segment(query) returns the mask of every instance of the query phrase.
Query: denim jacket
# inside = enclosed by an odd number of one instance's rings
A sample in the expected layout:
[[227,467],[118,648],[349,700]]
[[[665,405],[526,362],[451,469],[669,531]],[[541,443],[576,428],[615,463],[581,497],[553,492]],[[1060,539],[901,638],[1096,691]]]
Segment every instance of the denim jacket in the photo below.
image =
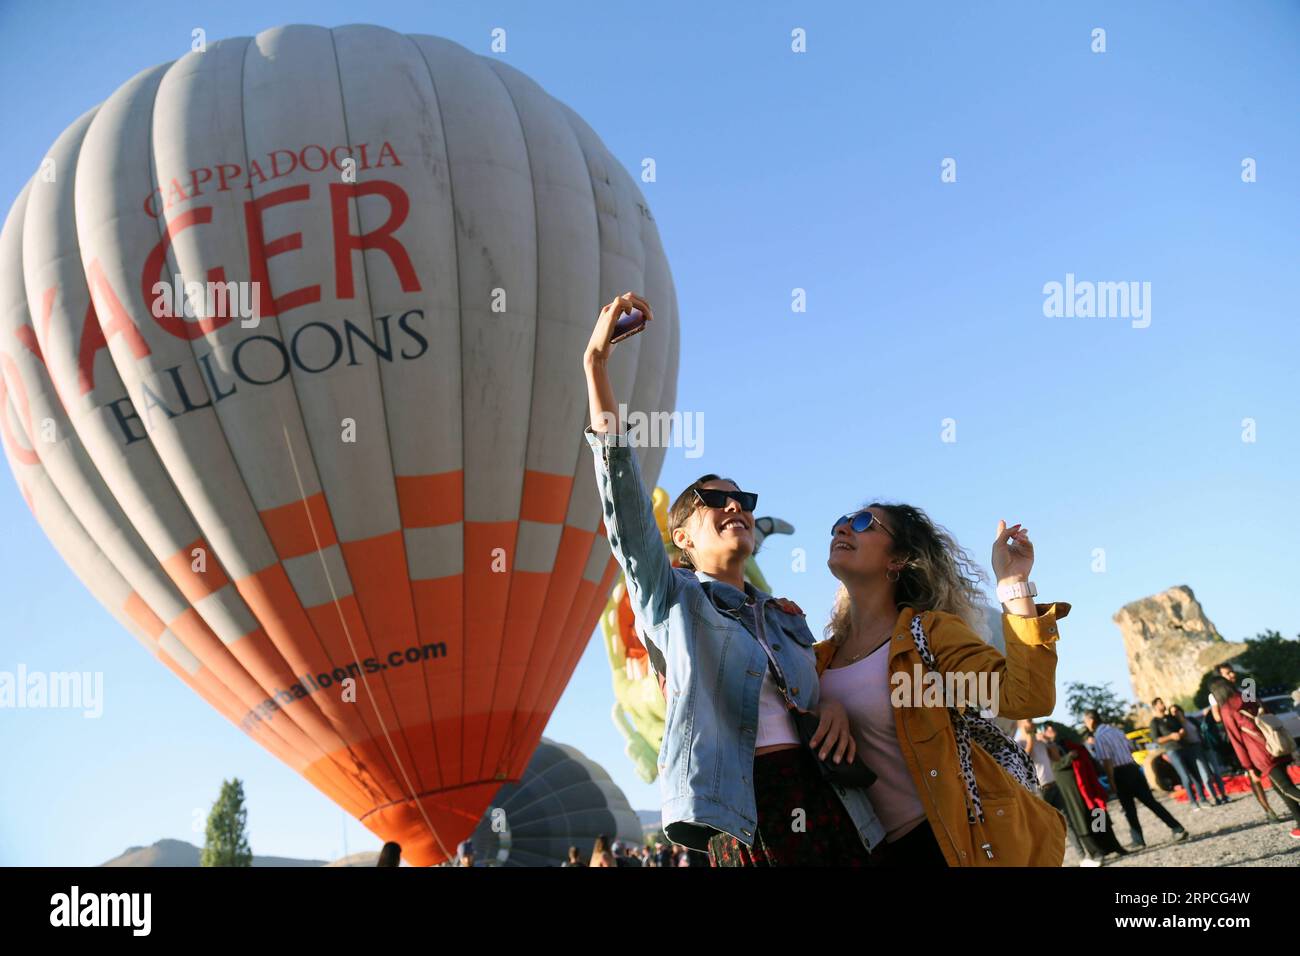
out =
[[[740,615],[747,598],[753,598],[764,621],[765,634],[799,708],[816,711],[820,687],[812,636],[802,615],[787,614],[748,582],[744,592],[707,574],[671,567],[635,457],[623,435],[601,435],[588,428],[585,435],[595,454],[595,468],[608,541],[625,576],[630,602],[654,666],[666,676],[667,704],[665,729],[658,761],[664,832],[674,842],[703,851],[714,832],[723,831],[752,846],[758,813],[752,781],[760,689],[769,664],[765,652]],[[885,832],[864,790],[834,786],[868,850],[884,841]]]

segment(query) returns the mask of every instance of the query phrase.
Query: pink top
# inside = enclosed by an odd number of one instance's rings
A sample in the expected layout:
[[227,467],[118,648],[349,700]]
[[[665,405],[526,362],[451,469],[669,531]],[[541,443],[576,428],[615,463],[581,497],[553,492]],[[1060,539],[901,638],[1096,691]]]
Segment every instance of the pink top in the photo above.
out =
[[842,704],[855,731],[859,757],[876,773],[878,780],[867,790],[871,804],[886,830],[887,842],[897,840],[927,818],[897,741],[894,710],[890,701],[888,640],[867,657],[844,667],[825,669],[821,677],[821,694]]
[[784,744],[800,744],[800,740],[791,714],[784,698],[772,677],[770,668],[765,673],[760,692],[759,703],[758,726],[756,735],[755,748]]

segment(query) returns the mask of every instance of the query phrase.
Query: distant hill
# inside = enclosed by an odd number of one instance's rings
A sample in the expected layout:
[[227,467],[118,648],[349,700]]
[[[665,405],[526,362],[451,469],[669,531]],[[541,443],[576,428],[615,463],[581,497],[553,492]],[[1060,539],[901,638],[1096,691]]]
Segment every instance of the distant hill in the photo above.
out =
[[[148,847],[130,847],[121,855],[100,865],[106,867],[199,867],[201,853],[200,848],[183,841],[163,839]],[[327,865],[325,860],[306,860],[269,856],[255,856],[252,863],[253,867],[317,867]]]
[[652,833],[660,829],[662,821],[662,814],[660,810],[634,810],[636,814],[644,832],[647,833]]

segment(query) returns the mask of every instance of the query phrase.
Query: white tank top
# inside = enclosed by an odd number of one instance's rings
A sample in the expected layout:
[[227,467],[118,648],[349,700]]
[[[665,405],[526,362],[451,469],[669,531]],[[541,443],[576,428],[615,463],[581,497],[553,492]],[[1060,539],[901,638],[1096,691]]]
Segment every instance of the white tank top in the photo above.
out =
[[765,672],[760,692],[758,721],[755,748],[789,743],[799,744],[800,740],[791,714],[782,695],[776,686],[769,667]]

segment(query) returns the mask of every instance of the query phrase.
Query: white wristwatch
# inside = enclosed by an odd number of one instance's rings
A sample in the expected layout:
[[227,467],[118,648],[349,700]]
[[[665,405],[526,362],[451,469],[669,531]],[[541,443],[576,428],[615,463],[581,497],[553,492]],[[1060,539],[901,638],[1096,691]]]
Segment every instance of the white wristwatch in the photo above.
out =
[[998,585],[996,590],[997,596],[1002,603],[1006,604],[1015,599],[1036,596],[1037,592],[1035,584],[1031,582],[1014,582],[1014,583]]

